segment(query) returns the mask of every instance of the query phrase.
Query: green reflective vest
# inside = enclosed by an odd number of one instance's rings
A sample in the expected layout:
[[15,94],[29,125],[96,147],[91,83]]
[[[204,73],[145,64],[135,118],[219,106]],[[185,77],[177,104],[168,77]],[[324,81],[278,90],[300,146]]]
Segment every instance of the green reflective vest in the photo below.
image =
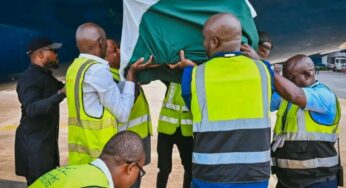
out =
[[270,175],[270,130],[269,103],[271,95],[271,81],[269,73],[265,65],[261,62],[256,62],[244,56],[230,53],[222,56],[218,56],[211,59],[205,63],[194,68],[192,73],[191,90],[191,109],[193,117],[194,146],[193,149],[193,166],[192,173],[194,178],[213,183],[250,183],[268,180]]
[[[334,145],[337,139],[337,135],[339,127],[338,125],[340,118],[340,108],[338,100],[336,98],[337,106],[337,111],[335,119],[332,125],[323,125],[315,121],[308,110],[304,110],[294,104],[289,104],[286,100],[282,99],[279,109],[277,113],[277,118],[274,130],[274,138],[272,158],[273,171],[282,182],[294,187],[304,187],[317,182],[327,181],[331,177],[336,175],[338,168],[338,156]],[[285,177],[290,173],[290,178]]]
[[107,178],[105,174],[97,167],[90,164],[85,164],[83,165],[75,165],[58,168],[51,171],[47,173],[42,176],[31,185],[30,188],[77,188],[84,187],[100,187],[109,188],[109,183]]
[[82,92],[83,94],[83,84],[84,74],[91,65],[98,62],[84,58],[76,58],[68,69],[66,76],[66,88],[68,108],[68,140],[69,162],[70,165],[77,164],[84,164],[89,162],[98,157],[107,141],[117,132],[116,120],[112,114],[108,110],[104,108],[103,115],[99,118],[92,117],[86,114],[84,110],[83,99]]
[[[133,106],[131,110],[128,122],[124,123],[119,123],[118,126],[118,131],[130,130],[138,134],[142,139],[147,137],[148,136],[152,135],[152,126],[150,117],[150,113],[149,106],[147,101],[143,90],[141,86],[139,86],[139,95],[137,96]],[[111,72],[115,81],[120,81],[119,71],[114,68],[110,68]]]
[[181,95],[181,85],[176,83],[171,82],[162,105],[158,123],[158,132],[169,135],[173,135],[178,127],[181,127],[181,131],[183,136],[192,136],[192,115],[186,106],[184,101]]

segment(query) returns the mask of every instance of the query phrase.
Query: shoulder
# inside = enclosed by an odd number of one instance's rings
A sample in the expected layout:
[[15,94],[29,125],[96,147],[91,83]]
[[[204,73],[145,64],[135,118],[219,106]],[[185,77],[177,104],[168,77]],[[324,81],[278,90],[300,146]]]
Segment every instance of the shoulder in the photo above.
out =
[[86,70],[85,75],[88,76],[106,77],[108,76],[112,77],[109,66],[104,64],[98,63],[93,63],[95,64],[91,64],[89,68]]
[[42,76],[42,74],[38,71],[29,67],[28,69],[23,72],[20,76],[18,80],[17,85],[23,86],[38,85],[39,85],[40,81],[40,79]]
[[99,63],[93,63],[93,65],[92,63],[88,69],[89,72],[93,72],[102,71],[106,70],[110,72],[110,69],[108,65]]
[[303,89],[303,90],[305,94],[307,103],[305,109],[318,112],[323,113],[333,112],[337,105],[336,96],[333,91],[328,88],[328,87],[321,83],[317,83],[310,87],[304,88]]
[[335,98],[335,93],[325,85],[322,83],[319,82],[317,83],[311,87],[303,88],[304,91],[306,96],[308,97],[312,95],[314,95],[315,96],[317,100],[328,100],[332,98]]

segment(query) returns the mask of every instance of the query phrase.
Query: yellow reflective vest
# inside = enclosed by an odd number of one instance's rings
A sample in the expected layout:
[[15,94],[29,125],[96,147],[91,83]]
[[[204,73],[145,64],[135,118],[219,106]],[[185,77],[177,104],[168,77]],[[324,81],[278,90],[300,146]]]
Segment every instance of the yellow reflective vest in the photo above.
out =
[[[128,122],[124,123],[119,123],[118,126],[118,131],[130,130],[138,134],[142,139],[152,135],[152,126],[151,122],[149,106],[147,101],[143,90],[142,87],[137,85],[136,87],[139,87],[139,95],[137,96],[133,106],[131,110]],[[119,81],[120,79],[119,72],[116,68],[111,68],[111,72],[115,81]]]
[[82,165],[75,165],[58,168],[51,171],[42,176],[31,185],[30,188],[65,188],[96,187],[100,187],[109,188],[109,183],[107,178],[105,174],[97,167],[90,164],[86,164]]
[[171,82],[169,86],[167,91],[166,96],[163,102],[159,118],[158,127],[158,132],[169,135],[173,135],[178,127],[180,127],[183,136],[192,136],[192,115],[186,106],[184,101],[181,95],[181,84]]
[[[338,136],[337,134],[339,129],[338,125],[340,118],[340,106],[338,100],[336,99],[337,110],[334,122],[330,125],[324,125],[317,122],[311,116],[310,111],[301,109],[298,105],[287,103],[289,102],[281,98],[281,103],[277,114],[277,118],[274,130],[274,137],[272,159],[273,171],[282,183],[295,187],[304,187],[315,183],[327,181],[336,175],[339,166],[338,155],[334,146]],[[286,175],[289,174],[289,179]]]
[[268,180],[270,175],[270,130],[269,103],[271,95],[271,82],[270,75],[266,67],[262,62],[258,62],[241,55],[236,56],[233,52],[214,57],[205,63],[194,68],[192,73],[191,90],[191,109],[193,117],[194,146],[193,149],[193,166],[192,173],[194,177],[207,182],[216,183],[250,183]]
[[83,83],[84,75],[90,66],[96,63],[95,61],[84,58],[76,58],[66,72],[66,88],[68,108],[68,147],[69,155],[68,162],[70,165],[77,164],[84,164],[90,162],[98,157],[107,141],[117,132],[116,120],[112,114],[104,107],[103,115],[99,118],[92,117],[85,113],[83,102]]

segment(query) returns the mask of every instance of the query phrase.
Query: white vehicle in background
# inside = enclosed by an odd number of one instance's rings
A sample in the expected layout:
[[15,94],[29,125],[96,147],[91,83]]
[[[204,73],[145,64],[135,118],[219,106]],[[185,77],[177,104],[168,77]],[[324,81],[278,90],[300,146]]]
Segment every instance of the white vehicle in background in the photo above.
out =
[[346,58],[342,57],[338,58],[340,57],[336,58],[335,59],[335,65],[333,70],[336,71],[344,71],[346,68]]

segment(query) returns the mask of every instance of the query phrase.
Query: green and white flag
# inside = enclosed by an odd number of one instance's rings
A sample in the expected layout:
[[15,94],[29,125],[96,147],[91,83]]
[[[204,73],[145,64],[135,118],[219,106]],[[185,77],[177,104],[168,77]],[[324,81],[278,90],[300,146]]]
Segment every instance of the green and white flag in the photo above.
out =
[[[149,58],[151,54],[154,54],[154,64],[171,64],[180,61],[179,51],[184,49],[186,57],[198,63],[201,63],[207,60],[207,56],[203,47],[203,40],[202,31],[205,21],[211,16],[219,12],[231,13],[237,16],[242,24],[243,34],[242,41],[251,45],[256,48],[258,43],[258,36],[256,27],[253,18],[256,14],[250,3],[246,0],[217,0],[213,1],[209,0],[123,0],[123,23],[121,45],[121,73],[124,73],[124,68],[133,63],[141,57]],[[166,66],[162,66],[159,68],[144,70],[137,74],[137,80],[143,82],[147,82],[158,79],[166,81],[180,82],[181,72],[177,70],[173,71]]]

